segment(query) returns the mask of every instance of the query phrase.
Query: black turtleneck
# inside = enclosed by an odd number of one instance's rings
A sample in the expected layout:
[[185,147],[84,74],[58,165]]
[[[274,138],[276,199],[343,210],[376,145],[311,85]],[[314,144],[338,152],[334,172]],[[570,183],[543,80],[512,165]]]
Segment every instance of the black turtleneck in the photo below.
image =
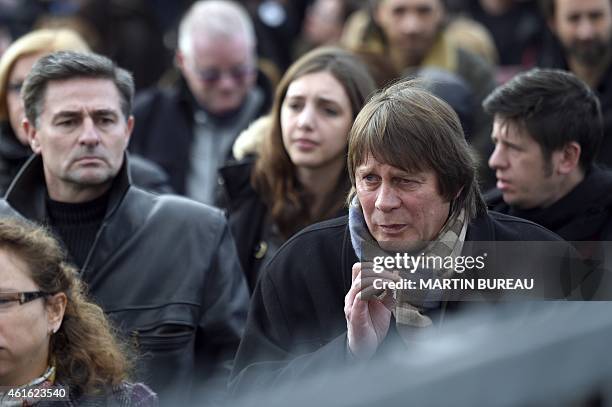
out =
[[80,203],[66,203],[55,201],[47,196],[46,203],[48,213],[51,226],[53,230],[62,241],[73,263],[80,268],[84,265],[91,247],[105,215],[109,198],[109,193],[105,193],[104,195],[91,201]]

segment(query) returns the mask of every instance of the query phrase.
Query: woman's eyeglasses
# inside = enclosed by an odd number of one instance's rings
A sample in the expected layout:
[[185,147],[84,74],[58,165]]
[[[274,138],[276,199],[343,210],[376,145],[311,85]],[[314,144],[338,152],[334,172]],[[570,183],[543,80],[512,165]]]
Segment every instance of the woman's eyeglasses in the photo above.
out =
[[12,304],[16,302],[20,305],[33,301],[37,299],[53,295],[53,294],[45,292],[39,291],[34,291],[30,292],[0,292],[0,310],[4,309],[8,309]]

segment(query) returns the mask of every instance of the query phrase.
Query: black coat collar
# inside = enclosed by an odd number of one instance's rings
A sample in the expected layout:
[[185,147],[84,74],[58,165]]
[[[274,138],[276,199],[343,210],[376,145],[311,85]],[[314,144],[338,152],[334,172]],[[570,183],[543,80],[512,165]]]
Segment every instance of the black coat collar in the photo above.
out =
[[[47,218],[45,203],[45,198],[47,193],[47,189],[44,177],[43,161],[41,155],[32,155],[21,169],[11,184],[6,193],[4,198],[11,206],[26,218],[40,222],[44,222]],[[109,203],[105,218],[109,218],[116,210],[131,184],[131,181],[128,169],[128,161],[127,154],[125,154],[123,163],[111,186]]]

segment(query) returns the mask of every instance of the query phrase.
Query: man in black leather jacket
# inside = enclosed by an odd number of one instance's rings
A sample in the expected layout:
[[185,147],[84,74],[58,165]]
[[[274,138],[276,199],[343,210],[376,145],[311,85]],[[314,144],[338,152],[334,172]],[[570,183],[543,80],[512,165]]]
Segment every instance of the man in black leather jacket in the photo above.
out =
[[131,185],[125,151],[134,121],[130,113],[134,82],[130,75],[103,56],[70,52],[57,52],[39,60],[26,80],[22,94],[26,111],[24,126],[35,155],[26,163],[0,203],[0,213],[9,216],[19,216],[47,225],[62,241],[72,261],[79,267],[82,279],[88,284],[91,296],[116,323],[121,333],[136,345],[139,355],[136,379],[148,384],[161,395],[161,401],[173,405],[184,405],[195,392],[206,391],[206,398],[213,398],[223,391],[228,365],[237,347],[244,322],[248,296],[233,242],[221,212],[187,199],[168,195],[154,195]]

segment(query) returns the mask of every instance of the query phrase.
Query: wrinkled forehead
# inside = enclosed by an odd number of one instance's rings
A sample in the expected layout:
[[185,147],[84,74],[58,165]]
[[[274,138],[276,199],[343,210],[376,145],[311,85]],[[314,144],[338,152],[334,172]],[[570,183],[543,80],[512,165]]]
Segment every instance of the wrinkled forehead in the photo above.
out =
[[75,79],[57,80],[49,81],[46,85],[43,99],[45,111],[54,114],[60,111],[68,110],[72,111],[89,110],[109,110],[121,112],[121,96],[116,86],[113,81],[109,79],[93,78],[73,78]]

